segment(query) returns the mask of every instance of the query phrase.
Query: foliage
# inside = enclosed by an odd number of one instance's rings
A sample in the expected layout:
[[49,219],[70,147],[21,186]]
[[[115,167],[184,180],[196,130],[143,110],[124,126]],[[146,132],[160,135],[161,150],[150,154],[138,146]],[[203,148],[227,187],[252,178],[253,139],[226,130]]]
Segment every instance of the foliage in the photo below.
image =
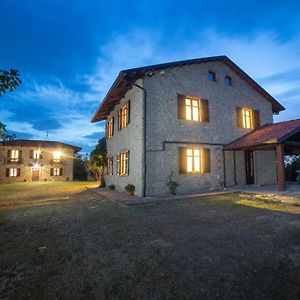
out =
[[110,190],[115,190],[115,186],[116,185],[112,184],[108,186]]
[[0,98],[7,91],[12,91],[18,87],[21,83],[21,79],[20,81],[19,76],[18,70],[14,69],[9,70],[11,71],[0,70]]
[[87,158],[86,154],[85,156],[78,154],[75,155],[74,164],[74,179],[77,180],[87,180],[88,172],[87,174],[86,165]]
[[286,176],[286,180],[289,181],[296,181],[296,179],[297,175],[296,170],[300,170],[300,156],[291,156],[293,157],[289,157],[288,163],[287,161],[285,165]]
[[16,136],[15,134],[8,134],[6,129],[6,125],[4,125],[4,124],[0,122],[0,141],[3,140],[1,141],[8,140],[13,140],[17,137]]
[[135,186],[131,184],[127,184],[125,188],[125,190],[129,193],[134,193],[135,189]]
[[173,176],[174,178],[174,172],[171,170],[168,177],[169,179],[168,183],[167,181],[167,186],[169,190],[170,193],[172,194],[176,194],[176,190],[178,186],[178,183],[174,181]]
[[100,181],[100,187],[104,187],[105,186],[104,177],[104,170],[106,162],[107,154],[107,149],[106,140],[107,139],[103,138],[98,141],[98,143],[93,151],[91,152],[89,160],[86,161],[86,166],[89,171],[91,171],[97,181]]

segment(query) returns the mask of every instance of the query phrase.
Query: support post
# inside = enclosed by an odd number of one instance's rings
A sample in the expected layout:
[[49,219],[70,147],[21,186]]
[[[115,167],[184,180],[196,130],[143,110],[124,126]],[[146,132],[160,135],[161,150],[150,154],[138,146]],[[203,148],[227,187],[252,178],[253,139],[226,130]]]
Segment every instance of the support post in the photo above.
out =
[[285,189],[285,175],[284,156],[284,145],[282,144],[276,144],[276,152],[277,170],[277,171],[278,191],[284,191]]

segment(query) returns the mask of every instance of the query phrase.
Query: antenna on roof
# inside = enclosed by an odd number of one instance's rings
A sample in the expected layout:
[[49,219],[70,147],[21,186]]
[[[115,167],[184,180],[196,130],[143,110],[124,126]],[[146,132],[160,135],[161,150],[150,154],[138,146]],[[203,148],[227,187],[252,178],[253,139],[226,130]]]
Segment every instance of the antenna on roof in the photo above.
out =
[[47,142],[48,138],[48,132],[46,132],[46,139],[45,139]]

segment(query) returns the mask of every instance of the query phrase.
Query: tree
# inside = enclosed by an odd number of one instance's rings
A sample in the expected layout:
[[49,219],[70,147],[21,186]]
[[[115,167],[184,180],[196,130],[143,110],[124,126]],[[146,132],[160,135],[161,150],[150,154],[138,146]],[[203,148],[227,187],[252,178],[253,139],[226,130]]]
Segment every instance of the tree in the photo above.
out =
[[87,177],[86,162],[88,159],[87,155],[85,156],[80,154],[76,154],[75,156],[74,165],[74,179],[77,180],[87,180]]
[[18,70],[14,69],[9,70],[11,71],[0,70],[0,98],[7,91],[12,91],[18,87],[21,83],[21,79],[20,81],[19,76]]
[[[0,70],[0,98],[7,91],[12,91],[18,87],[21,83],[21,79],[20,81],[19,76],[18,70],[12,69],[9,71]],[[8,134],[6,129],[6,125],[0,122],[0,140],[14,139],[16,135],[10,135]]]
[[104,187],[105,186],[104,177],[104,170],[106,162],[107,154],[107,147],[106,140],[107,139],[103,138],[98,141],[98,143],[95,148],[91,153],[90,155],[90,159],[86,162],[86,166],[92,173],[97,181],[100,181],[100,187]]

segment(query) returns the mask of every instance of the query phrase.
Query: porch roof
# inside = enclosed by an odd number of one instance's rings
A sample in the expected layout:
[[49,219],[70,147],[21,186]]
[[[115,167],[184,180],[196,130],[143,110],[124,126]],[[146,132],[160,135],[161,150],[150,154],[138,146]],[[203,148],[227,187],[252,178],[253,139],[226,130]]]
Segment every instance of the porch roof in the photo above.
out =
[[[225,146],[225,150],[239,150],[255,148],[261,147],[274,146],[274,144],[280,144],[286,142],[290,138],[300,132],[300,119],[291,120],[272,124],[267,124],[241,137],[229,144]],[[297,141],[293,142],[298,144]]]

